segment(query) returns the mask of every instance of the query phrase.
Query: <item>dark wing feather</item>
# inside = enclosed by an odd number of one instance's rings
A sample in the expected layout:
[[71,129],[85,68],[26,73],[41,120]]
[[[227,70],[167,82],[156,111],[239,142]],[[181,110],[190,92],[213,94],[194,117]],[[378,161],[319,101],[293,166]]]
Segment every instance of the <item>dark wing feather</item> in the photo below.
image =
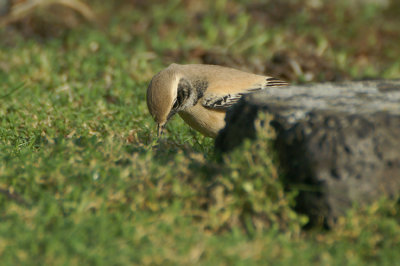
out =
[[202,105],[207,108],[221,110],[226,110],[234,104],[238,102],[242,96],[247,94],[265,89],[270,87],[274,87],[287,86],[288,84],[287,82],[274,78],[268,77],[265,84],[263,85],[258,84],[252,88],[248,88],[239,93],[234,94],[220,95],[206,95],[202,101]]
[[240,100],[240,98],[245,94],[243,93],[240,93],[236,94],[229,94],[222,96],[217,96],[205,97],[202,102],[202,105],[207,108],[221,110],[225,110]]
[[287,82],[280,80],[276,78],[271,77],[267,77],[269,78],[266,78],[266,83],[264,87],[264,88],[269,87],[277,87],[290,85]]

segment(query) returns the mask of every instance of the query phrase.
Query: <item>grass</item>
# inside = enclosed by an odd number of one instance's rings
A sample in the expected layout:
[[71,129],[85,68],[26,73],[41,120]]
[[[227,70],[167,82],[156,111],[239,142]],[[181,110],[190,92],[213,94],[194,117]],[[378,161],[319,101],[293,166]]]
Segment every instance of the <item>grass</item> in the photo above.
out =
[[[27,22],[20,22],[0,31],[0,265],[85,264],[113,265],[140,264],[256,264],[393,265],[400,260],[400,216],[398,204],[393,200],[383,199],[369,206],[356,206],[330,231],[301,229],[308,219],[291,210],[295,203],[295,192],[285,192],[279,180],[279,169],[269,144],[272,132],[261,134],[259,142],[249,143],[217,160],[213,150],[213,141],[193,131],[177,117],[169,124],[164,138],[157,141],[155,125],[147,111],[145,93],[150,77],[172,62],[188,63],[221,60],[223,64],[243,67],[263,73],[266,63],[292,82],[306,81],[305,73],[313,73],[313,80],[320,81],[332,76],[355,79],[370,77],[398,78],[400,73],[398,19],[391,11],[397,4],[393,2],[390,8],[369,5],[355,9],[340,1],[317,8],[307,7],[302,1],[284,1],[274,6],[244,1],[205,1],[201,6],[194,1],[154,1],[153,5],[88,1],[98,15],[100,27],[82,23],[77,27],[49,22],[43,15],[49,10],[38,10]],[[275,54],[283,51],[304,69],[304,74],[294,75],[291,69],[272,60]]]

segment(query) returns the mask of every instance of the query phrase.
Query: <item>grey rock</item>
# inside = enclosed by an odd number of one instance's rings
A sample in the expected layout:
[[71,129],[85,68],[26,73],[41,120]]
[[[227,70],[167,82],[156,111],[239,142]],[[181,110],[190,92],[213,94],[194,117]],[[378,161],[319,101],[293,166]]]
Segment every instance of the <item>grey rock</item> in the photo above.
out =
[[263,127],[255,127],[255,122],[260,113],[272,114],[272,119],[269,124],[274,128],[277,134],[274,143],[278,156],[280,165],[286,176],[285,183],[288,189],[299,189],[296,208],[301,212],[308,214],[312,223],[324,222],[329,225],[333,225],[337,217],[344,214],[346,210],[354,204],[366,204],[385,196],[393,197],[398,195],[400,190],[400,80],[393,81],[370,81],[320,84],[275,88],[245,97],[226,114],[227,126],[221,131],[216,140],[216,149],[224,152],[232,149],[238,145],[246,138],[255,138]]

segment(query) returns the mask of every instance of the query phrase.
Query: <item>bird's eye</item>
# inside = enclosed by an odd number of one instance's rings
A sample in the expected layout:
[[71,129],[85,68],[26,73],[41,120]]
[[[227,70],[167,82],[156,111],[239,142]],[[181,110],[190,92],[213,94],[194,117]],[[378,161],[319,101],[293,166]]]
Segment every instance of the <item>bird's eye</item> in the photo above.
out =
[[179,105],[178,101],[176,100],[178,99],[176,99],[173,106],[173,109],[177,109]]
[[183,97],[182,92],[182,90],[179,90],[177,96],[177,97],[173,106],[174,110],[175,109],[179,108],[182,104]]

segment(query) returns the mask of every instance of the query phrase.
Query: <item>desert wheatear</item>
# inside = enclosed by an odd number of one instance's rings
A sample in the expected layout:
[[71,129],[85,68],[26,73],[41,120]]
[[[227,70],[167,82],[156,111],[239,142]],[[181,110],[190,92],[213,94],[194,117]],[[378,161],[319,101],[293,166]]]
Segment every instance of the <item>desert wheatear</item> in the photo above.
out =
[[240,99],[243,95],[271,87],[288,85],[287,83],[276,78],[248,73],[230,68],[213,65],[192,64],[188,65],[172,64],[154,76],[149,85],[147,91],[147,104],[150,112],[158,126],[158,134],[160,135],[168,120],[177,113],[181,116],[186,123],[203,134],[210,137],[216,137],[218,131],[224,127],[225,123],[224,119],[226,110]]

